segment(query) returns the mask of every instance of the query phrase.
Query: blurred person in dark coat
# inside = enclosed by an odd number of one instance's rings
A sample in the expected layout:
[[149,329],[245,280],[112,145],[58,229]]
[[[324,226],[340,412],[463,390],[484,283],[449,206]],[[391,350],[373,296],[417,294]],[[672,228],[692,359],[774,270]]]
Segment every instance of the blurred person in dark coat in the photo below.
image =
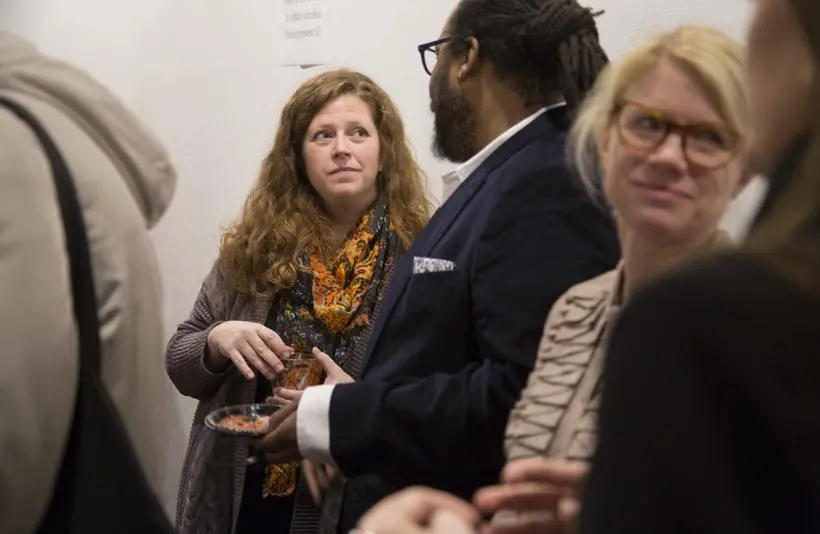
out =
[[653,532],[678,533],[820,533],[820,241],[820,121],[818,65],[820,50],[820,5],[814,0],[758,0],[749,33],[748,63],[750,110],[753,125],[749,153],[750,170],[770,176],[771,189],[744,249],[689,267],[638,294],[622,315],[611,340],[600,419],[599,445],[585,493],[580,532],[586,534]]

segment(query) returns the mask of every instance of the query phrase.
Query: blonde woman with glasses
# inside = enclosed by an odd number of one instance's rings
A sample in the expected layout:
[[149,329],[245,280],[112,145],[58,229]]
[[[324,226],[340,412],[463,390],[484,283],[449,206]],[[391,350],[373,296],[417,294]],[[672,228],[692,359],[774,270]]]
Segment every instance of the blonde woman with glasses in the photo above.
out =
[[[546,457],[556,459],[550,464],[567,475],[567,490],[586,473],[583,465],[561,461],[588,461],[595,450],[597,419],[607,341],[619,310],[639,288],[671,270],[728,244],[729,239],[718,227],[729,204],[749,181],[742,160],[747,119],[746,97],[743,86],[743,50],[741,45],[721,32],[707,27],[683,27],[659,36],[611,66],[603,73],[577,118],[572,133],[573,156],[585,185],[592,195],[602,190],[601,202],[611,207],[618,223],[623,256],[617,269],[569,289],[554,305],[548,317],[536,365],[509,420],[506,442],[509,461]],[[489,512],[503,507],[494,489],[480,493],[478,503]],[[557,522],[558,516],[540,514],[532,520],[535,524]],[[509,466],[513,473],[524,465],[537,470],[545,465],[538,461]]]
[[718,224],[732,199],[743,189],[748,177],[741,160],[747,113],[742,81],[742,48],[738,43],[713,28],[684,27],[656,38],[614,65],[603,74],[581,112],[572,131],[575,160],[590,191],[596,191],[595,177],[600,174],[603,195],[617,217],[623,257],[617,269],[569,289],[551,310],[539,350],[538,361],[519,402],[512,413],[506,437],[509,460],[536,456],[588,460],[595,447],[595,417],[601,388],[600,379],[607,337],[615,315],[637,288],[673,268],[728,241]]

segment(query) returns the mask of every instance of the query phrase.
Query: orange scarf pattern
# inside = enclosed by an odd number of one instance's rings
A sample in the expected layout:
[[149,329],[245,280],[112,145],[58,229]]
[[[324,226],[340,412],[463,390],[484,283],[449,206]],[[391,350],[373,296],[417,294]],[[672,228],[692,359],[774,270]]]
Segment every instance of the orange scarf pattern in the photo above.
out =
[[[386,245],[386,239],[378,239],[374,227],[378,227],[374,220],[376,216],[376,209],[370,209],[361,219],[356,228],[341,246],[330,266],[326,266],[319,255],[312,253],[308,254],[312,278],[312,308],[307,307],[285,312],[292,317],[307,320],[318,318],[330,334],[347,333],[359,327],[369,326],[368,310],[361,306],[372,286],[382,250]],[[299,462],[291,462],[286,464],[267,466],[262,496],[286,496],[295,492]],[[293,347],[298,351],[309,352],[312,347]]]
[[371,219],[373,215],[372,210],[364,216],[355,232],[343,245],[331,267],[327,268],[317,256],[311,255],[310,260],[313,277],[313,286],[314,312],[331,333],[335,334],[349,330],[357,326],[367,326],[368,320],[366,312],[362,311],[355,317],[366,294],[370,288],[375,268],[383,243],[379,241],[372,243],[374,235],[371,229]]

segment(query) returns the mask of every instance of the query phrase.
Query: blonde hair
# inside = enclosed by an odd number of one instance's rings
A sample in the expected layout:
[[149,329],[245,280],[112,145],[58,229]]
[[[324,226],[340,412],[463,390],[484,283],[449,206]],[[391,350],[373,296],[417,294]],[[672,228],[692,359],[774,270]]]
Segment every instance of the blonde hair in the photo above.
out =
[[602,171],[599,164],[597,140],[599,134],[611,126],[617,108],[629,88],[664,60],[672,61],[694,79],[729,127],[737,133],[745,132],[749,123],[744,75],[744,50],[742,45],[719,30],[704,26],[681,26],[674,30],[657,36],[623,58],[610,64],[602,73],[577,115],[570,133],[569,156],[584,186],[594,198],[598,195],[598,177]]
[[424,177],[411,152],[399,111],[385,91],[363,74],[345,68],[317,74],[298,88],[284,107],[272,149],[264,160],[260,174],[245,202],[243,211],[234,225],[223,233],[220,254],[221,267],[226,278],[235,290],[242,293],[261,294],[292,287],[299,271],[298,256],[307,246],[327,254],[332,248],[330,225],[317,194],[306,176],[303,155],[303,142],[311,120],[330,102],[344,95],[356,95],[369,106],[380,140],[380,154],[383,177],[380,186],[385,188],[391,223],[402,247],[406,249],[426,224],[430,215],[430,204],[426,193]]

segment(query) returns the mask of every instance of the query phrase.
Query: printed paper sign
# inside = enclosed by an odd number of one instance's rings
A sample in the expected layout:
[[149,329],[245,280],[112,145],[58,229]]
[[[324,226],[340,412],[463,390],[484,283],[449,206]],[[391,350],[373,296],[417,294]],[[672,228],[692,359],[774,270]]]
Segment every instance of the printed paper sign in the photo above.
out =
[[328,47],[325,29],[326,17],[326,0],[281,0],[283,4],[282,14],[284,19],[279,41],[279,52],[282,66],[289,66],[298,65],[302,66],[323,64],[329,61],[327,55]]

